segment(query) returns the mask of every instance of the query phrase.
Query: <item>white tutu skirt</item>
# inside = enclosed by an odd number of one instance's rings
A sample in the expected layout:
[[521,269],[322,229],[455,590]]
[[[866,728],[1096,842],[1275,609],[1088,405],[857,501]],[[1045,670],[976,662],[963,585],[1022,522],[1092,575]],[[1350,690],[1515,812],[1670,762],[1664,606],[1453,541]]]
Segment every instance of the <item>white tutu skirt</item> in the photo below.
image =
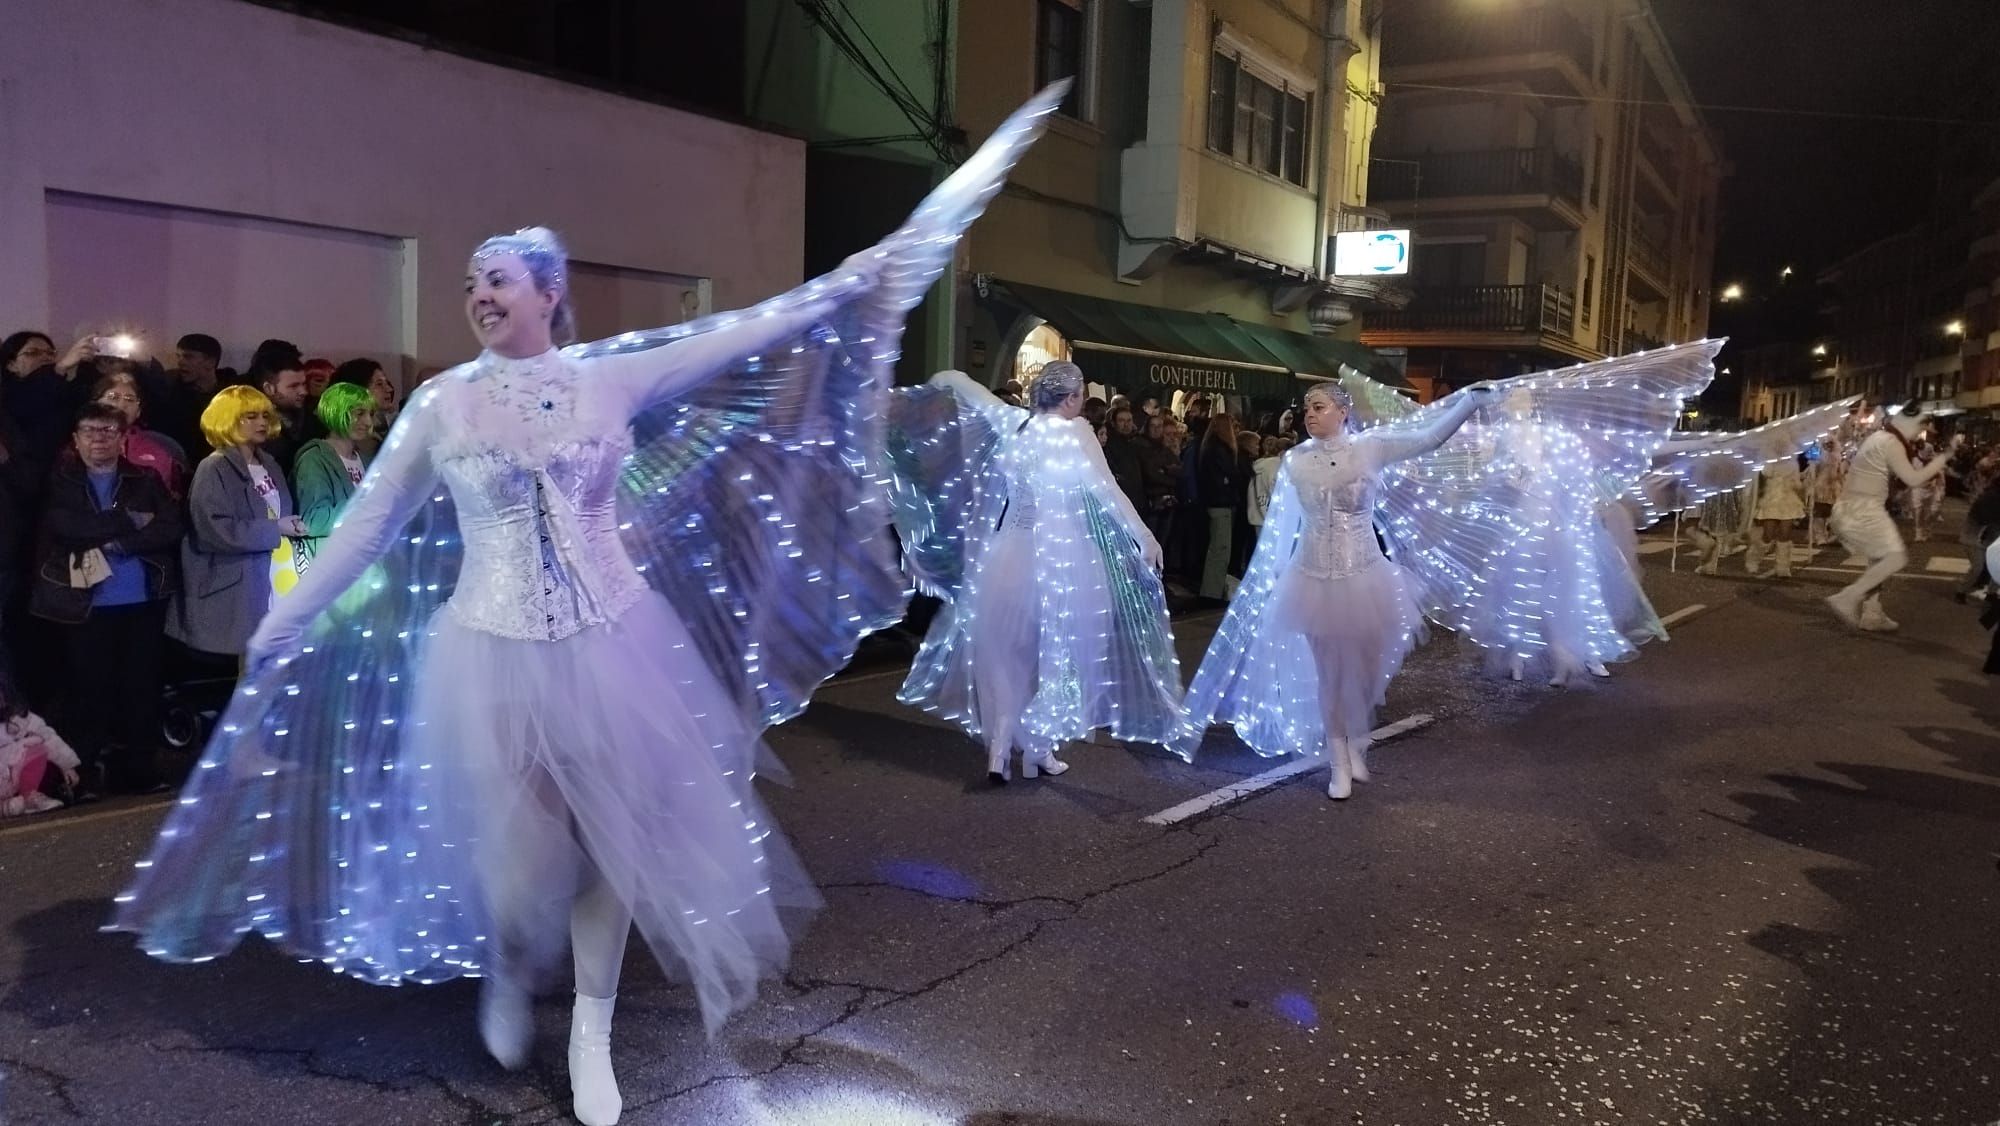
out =
[[1416,576],[1384,557],[1357,572],[1332,579],[1305,574],[1295,566],[1286,567],[1277,580],[1272,595],[1267,628],[1291,632],[1301,636],[1312,655],[1319,703],[1329,737],[1362,739],[1373,729],[1375,712],[1385,701],[1387,688],[1408,655],[1425,636]]
[[1802,494],[1797,488],[1767,483],[1759,492],[1753,518],[1759,521],[1794,521],[1805,518],[1807,513]]
[[711,1029],[754,997],[759,980],[780,970],[790,949],[779,908],[812,905],[811,886],[754,794],[752,780],[761,745],[750,725],[732,710],[667,600],[651,591],[617,621],[553,642],[508,639],[463,627],[448,607],[435,615],[416,694],[413,758],[439,771],[448,839],[464,841],[486,922],[489,963],[526,984],[543,985],[559,972],[569,933],[569,904],[586,881],[602,877],[627,907],[657,959],[672,977],[691,983]]

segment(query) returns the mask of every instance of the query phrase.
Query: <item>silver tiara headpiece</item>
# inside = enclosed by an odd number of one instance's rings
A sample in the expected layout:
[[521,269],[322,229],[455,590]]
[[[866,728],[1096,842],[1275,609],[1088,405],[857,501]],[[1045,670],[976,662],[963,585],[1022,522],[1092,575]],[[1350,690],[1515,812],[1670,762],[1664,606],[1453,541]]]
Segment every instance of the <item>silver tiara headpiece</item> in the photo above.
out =
[[473,254],[473,261],[482,261],[500,254],[533,254],[554,258],[559,264],[554,272],[554,280],[559,285],[566,284],[566,254],[560,247],[542,236],[537,228],[522,228],[510,234],[493,236],[483,242]]

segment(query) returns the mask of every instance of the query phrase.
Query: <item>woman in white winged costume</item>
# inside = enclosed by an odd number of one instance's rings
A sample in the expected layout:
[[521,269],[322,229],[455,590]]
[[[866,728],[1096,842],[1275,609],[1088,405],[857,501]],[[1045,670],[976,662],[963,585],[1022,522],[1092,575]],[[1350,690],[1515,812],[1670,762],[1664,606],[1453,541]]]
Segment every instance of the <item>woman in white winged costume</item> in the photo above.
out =
[[472,256],[465,310],[484,352],[426,385],[411,401],[305,581],[275,607],[250,643],[251,671],[112,924],[164,959],[207,960],[252,932],[338,971],[382,985],[484,976],[479,1026],[489,1051],[508,1068],[527,1061],[533,996],[572,949],[576,991],[568,1056],[576,1116],[588,1125],[616,1122],[623,1107],[608,1053],[609,1026],[628,932],[634,922],[666,970],[690,981],[711,1031],[788,957],[780,905],[810,906],[813,892],[777,838],[752,786],[761,728],[798,712],[816,684],[846,663],[860,634],[898,620],[905,601],[878,483],[879,407],[904,317],[950,261],[953,246],[1062,96],[1060,86],[1032,101],[888,239],[834,273],[750,310],[558,352],[571,333],[564,249],[542,228],[488,240]]
[[1028,388],[1029,410],[1007,405],[959,372],[941,373],[927,387],[898,390],[892,409],[891,455],[906,567],[922,588],[945,599],[898,699],[957,721],[969,735],[986,741],[990,781],[1005,783],[1017,747],[1024,778],[1068,770],[1055,751],[1102,728],[1124,740],[1166,742],[1178,725],[1181,684],[1159,578],[1160,546],[1114,479],[1088,423],[1081,419],[1084,375],[1072,362],[1047,364]]
[[[1323,384],[1309,390],[1306,408],[1311,440],[1288,453],[1253,562],[1187,693],[1185,726],[1171,749],[1191,759],[1210,724],[1227,724],[1257,753],[1324,755],[1333,763],[1330,797],[1347,798],[1353,780],[1367,780],[1366,751],[1375,709],[1421,633],[1423,617],[1466,633],[1489,606],[1496,617],[1523,607],[1512,599],[1532,593],[1515,575],[1523,529],[1550,510],[1547,474],[1567,475],[1614,496],[1636,482],[1679,414],[1681,401],[1707,384],[1718,342],[1708,341],[1506,381],[1507,400],[1482,383],[1420,408],[1357,375],[1346,380],[1356,395]],[[1609,555],[1598,567],[1624,575],[1625,565],[1594,504],[1577,503],[1548,543],[1591,543]],[[1566,457],[1553,460],[1541,429],[1565,436]],[[1357,407],[1371,424],[1356,433],[1346,425]],[[1607,613],[1622,621],[1615,601]]]
[[1624,510],[1606,511],[1584,443],[1565,428],[1536,421],[1532,395],[1521,389],[1507,396],[1498,411],[1505,432],[1492,435],[1505,450],[1493,465],[1495,501],[1513,511],[1513,525],[1504,549],[1484,570],[1483,580],[1472,587],[1464,612],[1464,632],[1487,653],[1489,663],[1519,681],[1531,672],[1554,686],[1567,686],[1585,675],[1608,677],[1608,663],[1636,655],[1635,640],[1663,634],[1610,519],[1629,519]]
[[1328,797],[1346,799],[1353,780],[1368,780],[1365,755],[1376,709],[1404,659],[1424,634],[1419,578],[1383,556],[1373,524],[1382,474],[1391,464],[1428,453],[1446,442],[1490,393],[1490,384],[1467,389],[1440,411],[1357,432],[1350,427],[1352,400],[1336,384],[1312,386],[1304,396],[1304,418],[1309,440],[1284,454],[1260,543],[1233,605],[1209,649],[1189,691],[1186,724],[1172,748],[1189,760],[1210,723],[1231,723],[1249,746],[1263,753],[1323,752],[1333,767]]

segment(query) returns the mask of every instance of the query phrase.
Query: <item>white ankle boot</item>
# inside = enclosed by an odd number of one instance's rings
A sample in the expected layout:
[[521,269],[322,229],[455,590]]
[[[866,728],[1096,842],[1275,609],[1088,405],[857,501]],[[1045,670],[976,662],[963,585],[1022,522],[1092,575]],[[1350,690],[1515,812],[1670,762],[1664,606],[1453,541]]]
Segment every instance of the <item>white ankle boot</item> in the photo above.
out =
[[568,1054],[575,1118],[585,1126],[614,1126],[622,1111],[622,1099],[612,1067],[609,1042],[615,998],[594,998],[578,993],[575,998]]
[[1787,578],[1792,577],[1792,568],[1794,547],[1793,543],[1788,540],[1779,542],[1776,546],[1776,553],[1774,569],[1772,573],[1772,577]]
[[1700,562],[1695,569],[1697,574],[1708,575],[1715,575],[1719,573],[1719,563],[1723,545],[1718,538],[1704,534],[1696,540],[1701,552]]
[[1040,773],[1055,777],[1069,770],[1069,765],[1056,758],[1052,751],[1023,751],[1021,772],[1023,779],[1035,779]]
[[489,1054],[507,1070],[519,1070],[528,1061],[533,1035],[533,998],[527,991],[494,977],[483,979],[480,999],[479,1025],[483,1043]]
[[1007,783],[1012,755],[1011,746],[989,750],[989,783],[993,785],[1003,785]]
[[1344,800],[1351,796],[1352,788],[1351,763],[1347,746],[1347,740],[1329,737],[1328,742],[1328,756],[1332,765],[1332,773],[1327,792],[1330,799]]
[[1346,740],[1347,757],[1352,782],[1366,783],[1372,780],[1366,763],[1366,753],[1370,745],[1370,739],[1364,738]]

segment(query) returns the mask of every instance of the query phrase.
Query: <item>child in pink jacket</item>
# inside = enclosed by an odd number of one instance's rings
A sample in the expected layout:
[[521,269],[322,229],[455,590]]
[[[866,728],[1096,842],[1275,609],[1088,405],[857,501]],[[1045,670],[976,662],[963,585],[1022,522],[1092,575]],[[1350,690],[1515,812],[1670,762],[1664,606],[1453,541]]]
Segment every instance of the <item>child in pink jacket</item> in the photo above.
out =
[[45,721],[31,712],[19,710],[0,723],[0,816],[12,816],[45,811],[61,807],[60,801],[39,791],[48,770],[53,766],[72,788],[78,781],[79,758]]

